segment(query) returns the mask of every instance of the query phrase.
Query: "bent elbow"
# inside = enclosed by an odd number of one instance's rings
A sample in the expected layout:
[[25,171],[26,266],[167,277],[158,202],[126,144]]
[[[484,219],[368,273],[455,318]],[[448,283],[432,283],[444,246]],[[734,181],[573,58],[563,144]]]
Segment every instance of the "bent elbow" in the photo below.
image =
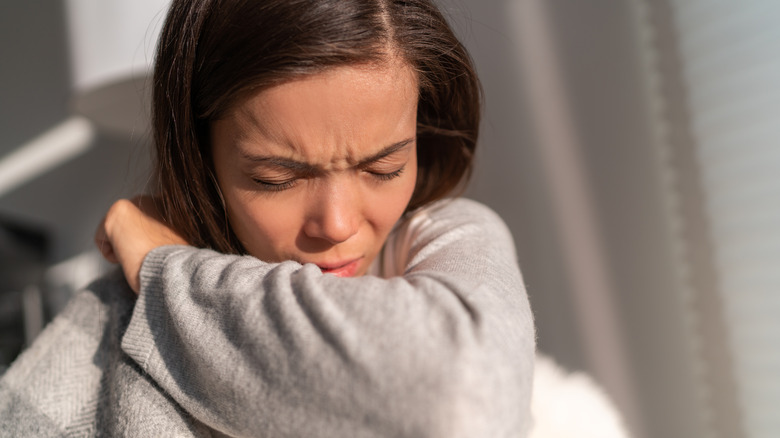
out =
[[413,436],[459,438],[488,437],[523,437],[530,424],[530,401],[533,359],[517,361],[518,354],[508,354],[504,351],[496,351],[486,346],[473,344],[452,354],[429,352],[426,358],[421,358],[417,366],[404,369],[388,370],[395,385],[388,393],[393,395],[393,399],[386,399],[387,413],[393,413],[391,421],[398,421],[405,426],[398,436]]
[[503,370],[497,370],[483,365],[463,364],[448,368],[456,368],[455,373],[441,373],[450,377],[439,381],[434,387],[428,386],[427,403],[418,409],[421,414],[415,436],[458,438],[523,436],[523,431],[527,429],[530,418],[530,384],[525,382],[526,378],[516,371],[509,375]]

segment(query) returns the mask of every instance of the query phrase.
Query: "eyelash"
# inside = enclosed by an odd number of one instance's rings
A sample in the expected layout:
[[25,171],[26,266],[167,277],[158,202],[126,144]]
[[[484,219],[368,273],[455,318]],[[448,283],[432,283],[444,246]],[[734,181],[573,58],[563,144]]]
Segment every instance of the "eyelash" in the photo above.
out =
[[387,173],[382,173],[368,172],[374,177],[381,181],[388,181],[398,177],[404,172],[405,165],[397,170]]
[[[292,188],[295,184],[296,179],[286,181],[279,183],[272,183],[256,178],[252,180],[265,191],[272,192],[280,192]],[[397,170],[391,172],[385,173],[367,172],[379,181],[389,181],[398,177],[404,172],[405,165]]]
[[258,179],[253,179],[255,183],[259,185],[262,190],[270,192],[280,192],[286,190],[290,188],[295,184],[295,180],[290,180],[279,183],[271,183]]

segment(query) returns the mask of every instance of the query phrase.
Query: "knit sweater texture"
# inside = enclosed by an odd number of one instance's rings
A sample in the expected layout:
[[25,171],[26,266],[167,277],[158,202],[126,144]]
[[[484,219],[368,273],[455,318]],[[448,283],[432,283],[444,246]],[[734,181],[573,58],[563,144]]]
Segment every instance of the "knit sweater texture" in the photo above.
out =
[[496,213],[473,201],[458,199],[437,202],[398,222],[370,274],[359,278],[340,278],[320,272],[316,265],[288,262],[269,264],[248,256],[226,255],[185,246],[165,246],[147,254],[141,270],[141,289],[137,300],[119,271],[101,278],[80,293],[0,379],[0,436],[132,436],[341,437],[523,437],[528,434],[535,339],[533,321],[510,233]]

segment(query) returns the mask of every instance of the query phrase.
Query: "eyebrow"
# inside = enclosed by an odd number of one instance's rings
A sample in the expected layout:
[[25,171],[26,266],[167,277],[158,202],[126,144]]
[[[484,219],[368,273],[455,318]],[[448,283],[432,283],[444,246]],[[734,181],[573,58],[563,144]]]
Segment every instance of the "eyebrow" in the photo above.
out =
[[[307,173],[312,173],[320,169],[318,166],[304,162],[291,159],[274,156],[251,155],[242,151],[241,154],[243,158],[256,163],[267,163],[287,168],[295,171]],[[385,147],[381,150],[373,155],[359,161],[355,167],[362,168],[382,159],[402,149],[414,141],[416,138],[410,138],[394,143]]]

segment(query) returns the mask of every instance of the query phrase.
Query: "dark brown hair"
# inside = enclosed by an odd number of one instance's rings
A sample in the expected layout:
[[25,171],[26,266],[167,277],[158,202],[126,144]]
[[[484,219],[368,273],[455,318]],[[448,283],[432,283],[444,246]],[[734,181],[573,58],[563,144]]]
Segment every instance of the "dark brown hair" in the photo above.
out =
[[446,196],[468,178],[478,135],[481,98],[480,87],[470,57],[434,4],[427,0],[173,0],[158,44],[153,89],[152,127],[156,150],[155,177],[164,218],[193,245],[230,253],[242,253],[243,249],[231,231],[213,172],[208,132],[210,122],[220,117],[240,96],[337,66],[386,62],[391,53],[398,54],[416,70],[420,89],[418,109],[418,178],[408,211]]

